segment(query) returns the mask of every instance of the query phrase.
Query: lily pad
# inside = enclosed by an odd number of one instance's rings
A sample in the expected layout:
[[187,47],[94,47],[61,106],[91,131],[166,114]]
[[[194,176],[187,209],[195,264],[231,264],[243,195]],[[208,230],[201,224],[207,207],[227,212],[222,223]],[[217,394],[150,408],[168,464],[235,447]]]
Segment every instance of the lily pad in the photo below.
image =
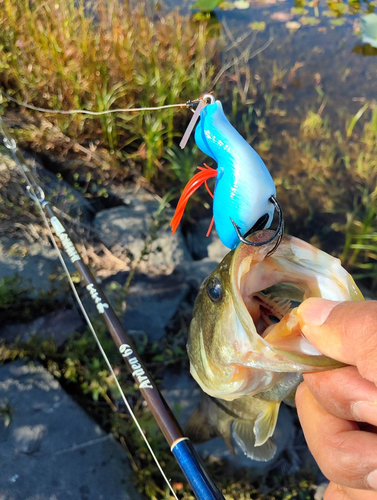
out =
[[303,25],[312,26],[318,25],[320,22],[320,20],[318,18],[310,16],[302,16],[299,20]]
[[288,12],[278,11],[280,12],[275,12],[271,14],[270,18],[275,21],[282,22],[287,22],[291,20],[292,16],[292,14]]
[[232,10],[235,8],[233,3],[232,2],[224,1],[219,4],[219,8],[225,11]]
[[336,17],[337,15],[334,11],[330,10],[327,10],[322,12],[322,15],[328,17]]
[[288,21],[285,26],[291,31],[295,31],[301,27],[301,24],[297,21]]
[[250,6],[249,2],[248,2],[245,0],[238,0],[234,2],[234,7],[237,9],[243,10],[249,8]]
[[306,15],[309,11],[306,9],[302,7],[295,7],[291,8],[291,13],[294,15]]
[[372,47],[377,48],[377,14],[373,13],[362,16],[360,22],[362,33],[362,39],[363,43],[369,43]]
[[193,6],[193,8],[195,8],[205,12],[209,12],[215,9],[221,2],[221,0],[198,0]]
[[333,25],[338,26],[342,26],[346,23],[346,19],[344,18],[335,18],[337,19],[333,19],[329,22]]
[[252,30],[259,31],[264,31],[266,28],[266,23],[262,21],[255,21],[257,22],[253,22],[248,25]]
[[329,2],[328,5],[329,9],[333,11],[336,15],[340,16],[347,13],[348,11],[348,7],[347,5],[340,2]]

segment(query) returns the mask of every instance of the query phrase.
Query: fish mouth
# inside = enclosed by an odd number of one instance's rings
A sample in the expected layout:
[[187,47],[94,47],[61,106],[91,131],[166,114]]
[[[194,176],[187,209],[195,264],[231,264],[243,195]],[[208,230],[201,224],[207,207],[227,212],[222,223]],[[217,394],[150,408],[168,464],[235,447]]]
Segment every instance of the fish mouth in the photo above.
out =
[[[302,332],[297,306],[308,297],[320,297],[339,301],[346,300],[364,300],[350,276],[341,266],[340,261],[305,242],[285,234],[280,245],[272,255],[267,256],[270,250],[269,245],[258,247],[239,246],[234,254],[231,265],[231,287],[234,304],[239,320],[253,345],[264,345],[285,358],[294,359],[306,365],[310,358],[323,356],[314,346],[308,342]],[[264,239],[273,231],[260,231],[251,236],[255,242]]]
[[[276,289],[279,287],[275,286],[274,289],[268,288],[260,292],[257,292],[251,296],[248,296],[246,302],[244,298],[244,303],[255,325],[258,335],[265,338],[272,329],[291,311],[297,307],[302,301],[293,300],[285,296],[281,296]],[[283,290],[293,287],[293,286],[285,282],[281,283]],[[296,295],[301,294],[303,297],[303,291],[298,287],[294,287]]]

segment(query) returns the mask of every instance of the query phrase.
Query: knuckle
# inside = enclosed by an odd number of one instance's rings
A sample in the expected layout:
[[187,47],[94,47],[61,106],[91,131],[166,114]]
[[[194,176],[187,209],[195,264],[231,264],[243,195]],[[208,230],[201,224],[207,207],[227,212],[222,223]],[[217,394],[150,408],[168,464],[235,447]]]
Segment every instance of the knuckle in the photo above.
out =
[[333,436],[328,436],[326,450],[323,455],[323,466],[319,463],[321,470],[327,478],[335,483],[345,485],[357,485],[357,487],[363,487],[368,467],[368,465],[363,458],[362,454],[348,438],[346,434],[341,433]]
[[346,437],[341,434],[339,434],[332,436],[328,436],[328,440],[326,446],[326,453],[324,453],[324,465],[321,469],[327,478],[335,483],[346,484],[350,482],[358,482],[362,481],[365,473],[365,471],[360,469],[361,457],[357,455],[350,445]]
[[324,494],[323,500],[342,500],[340,499],[348,500],[348,498],[343,488],[339,485],[334,483],[330,483],[326,490]]

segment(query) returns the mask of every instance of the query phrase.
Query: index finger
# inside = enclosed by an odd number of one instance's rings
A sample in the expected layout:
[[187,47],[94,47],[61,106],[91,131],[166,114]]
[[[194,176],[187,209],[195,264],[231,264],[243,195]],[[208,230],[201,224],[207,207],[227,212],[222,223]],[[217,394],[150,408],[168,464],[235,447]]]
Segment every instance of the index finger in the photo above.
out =
[[377,384],[377,301],[355,302],[335,302],[328,300],[316,298],[309,298],[298,307],[298,314],[301,328],[304,335],[319,351],[328,356],[344,363],[356,366],[363,377]]
[[356,423],[338,418],[325,411],[319,404],[309,390],[304,381],[297,389],[296,402],[298,414],[309,448],[322,471],[329,480],[346,487],[361,489],[377,490],[377,435],[369,432],[361,431]]

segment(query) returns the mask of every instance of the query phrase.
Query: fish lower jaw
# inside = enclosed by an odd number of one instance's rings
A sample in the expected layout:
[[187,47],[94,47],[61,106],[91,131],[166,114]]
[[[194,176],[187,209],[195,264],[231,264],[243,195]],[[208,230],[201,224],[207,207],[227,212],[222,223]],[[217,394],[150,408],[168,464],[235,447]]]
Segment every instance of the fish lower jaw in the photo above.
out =
[[[228,401],[232,401],[240,397],[248,395],[252,396],[267,390],[284,376],[284,373],[274,372],[252,368],[242,365],[232,366],[234,373],[230,376],[225,376],[225,369],[224,370],[224,377],[201,377],[192,364],[190,370],[192,376],[204,392],[210,396]],[[226,370],[229,371],[229,366]]]

